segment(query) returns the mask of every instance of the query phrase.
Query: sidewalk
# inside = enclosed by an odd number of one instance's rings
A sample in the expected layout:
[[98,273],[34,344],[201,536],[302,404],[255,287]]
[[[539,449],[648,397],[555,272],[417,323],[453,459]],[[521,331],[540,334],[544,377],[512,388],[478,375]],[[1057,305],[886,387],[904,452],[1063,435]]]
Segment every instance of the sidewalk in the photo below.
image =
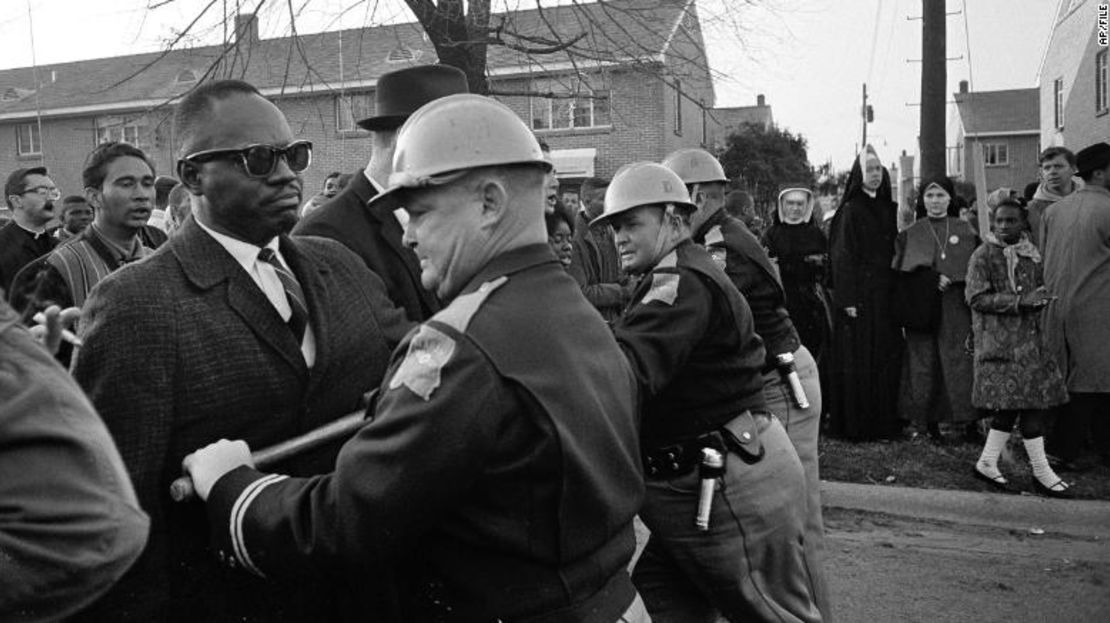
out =
[[1013,495],[955,490],[940,490],[821,481],[823,507],[875,512],[913,518],[1021,530],[1037,527],[1049,534],[1065,534],[1077,537],[1110,540],[1110,502],[1089,500],[1060,500],[1031,495]]

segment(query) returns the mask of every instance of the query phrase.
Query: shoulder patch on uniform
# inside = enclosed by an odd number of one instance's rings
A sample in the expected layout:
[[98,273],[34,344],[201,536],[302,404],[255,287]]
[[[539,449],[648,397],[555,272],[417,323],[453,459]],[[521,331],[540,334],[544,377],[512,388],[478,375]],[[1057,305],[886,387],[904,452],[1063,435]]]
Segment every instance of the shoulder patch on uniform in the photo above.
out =
[[410,342],[405,358],[397,369],[389,383],[389,390],[397,389],[403,385],[427,402],[441,383],[441,371],[456,350],[456,341],[444,333],[424,323]]
[[456,297],[447,307],[435,315],[433,319],[452,327],[461,333],[465,332],[470,321],[489,295],[508,281],[508,276],[502,276],[494,280],[484,283],[474,292]]
[[723,245],[724,241],[724,237],[720,225],[715,225],[707,231],[704,238],[705,246],[719,245]]
[[680,274],[676,273],[652,273],[652,286],[640,303],[647,304],[653,301],[659,301],[667,305],[673,305],[678,296],[678,289],[680,281]]

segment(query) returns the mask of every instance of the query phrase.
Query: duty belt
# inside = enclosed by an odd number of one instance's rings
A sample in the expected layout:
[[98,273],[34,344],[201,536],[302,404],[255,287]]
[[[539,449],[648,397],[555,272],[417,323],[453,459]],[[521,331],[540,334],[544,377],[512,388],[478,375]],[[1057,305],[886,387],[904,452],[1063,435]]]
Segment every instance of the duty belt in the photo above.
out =
[[690,473],[701,462],[701,448],[710,448],[734,454],[746,463],[753,464],[762,459],[764,452],[760,434],[770,423],[774,415],[765,411],[755,412],[745,411],[720,427],[707,433],[672,444],[647,448],[641,452],[645,476],[648,480],[673,479]]

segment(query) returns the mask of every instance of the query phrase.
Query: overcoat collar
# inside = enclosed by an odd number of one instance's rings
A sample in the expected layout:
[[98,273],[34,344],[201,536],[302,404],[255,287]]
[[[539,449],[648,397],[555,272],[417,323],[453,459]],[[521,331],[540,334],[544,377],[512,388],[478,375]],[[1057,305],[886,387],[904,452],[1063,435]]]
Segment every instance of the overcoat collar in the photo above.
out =
[[[169,243],[170,250],[176,257],[188,280],[199,289],[210,290],[226,282],[226,299],[230,308],[243,319],[260,340],[272,347],[302,376],[307,377],[309,372],[298,344],[277,311],[250,276],[220,244],[198,226],[191,216],[182,224],[181,231]],[[322,321],[325,315],[324,305],[328,299],[323,276],[330,271],[324,264],[314,266],[289,237],[283,234],[279,239],[279,250],[306,294],[311,326],[316,339],[317,349],[315,371],[320,371],[327,360],[328,325]]]

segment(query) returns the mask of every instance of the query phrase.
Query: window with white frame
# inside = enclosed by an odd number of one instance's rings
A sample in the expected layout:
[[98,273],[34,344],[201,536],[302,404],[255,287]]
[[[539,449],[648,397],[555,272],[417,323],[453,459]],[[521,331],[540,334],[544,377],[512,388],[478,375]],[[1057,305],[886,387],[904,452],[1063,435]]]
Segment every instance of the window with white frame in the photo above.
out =
[[143,147],[144,127],[143,122],[136,120],[131,120],[118,117],[100,117],[96,119],[95,136],[96,145],[111,142],[122,142],[131,144],[139,147]]
[[29,123],[17,126],[17,145],[18,155],[23,156],[41,155],[42,151],[42,146],[40,129],[37,123]]
[[336,125],[339,132],[353,132],[361,130],[357,125],[357,121],[368,118],[374,115],[374,101],[372,93],[365,92],[361,93],[342,94],[336,97]]
[[1009,164],[1008,151],[1008,147],[1007,143],[984,143],[983,150],[986,166],[1005,166]]
[[1095,109],[1097,113],[1106,113],[1110,108],[1108,100],[1108,75],[1107,56],[1108,50],[1104,49],[1096,54],[1095,63],[1096,74],[1095,77],[1095,92],[1096,102]]
[[534,94],[530,99],[531,127],[535,130],[605,127],[609,126],[611,122],[610,99],[609,90],[601,88],[597,85],[589,86],[585,83],[574,78],[569,77],[565,79],[546,79],[533,81],[531,89]]
[[1058,129],[1062,129],[1064,125],[1064,107],[1063,84],[1062,78],[1058,78],[1054,80],[1054,127]]

